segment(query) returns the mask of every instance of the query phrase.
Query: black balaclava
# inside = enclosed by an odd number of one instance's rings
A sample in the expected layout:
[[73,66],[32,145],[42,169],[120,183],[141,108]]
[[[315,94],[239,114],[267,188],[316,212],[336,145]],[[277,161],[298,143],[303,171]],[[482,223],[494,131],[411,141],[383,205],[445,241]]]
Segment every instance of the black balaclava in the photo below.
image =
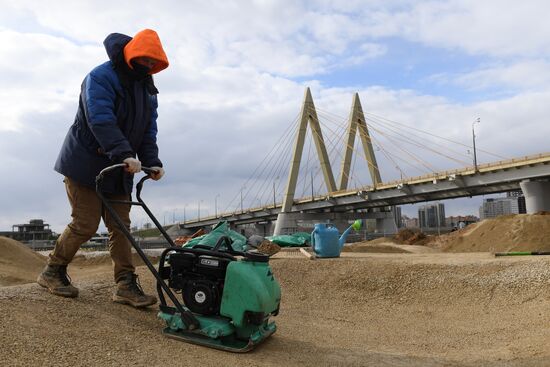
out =
[[135,75],[136,79],[141,80],[147,77],[148,76],[151,69],[148,67],[144,65],[140,64],[134,60],[130,60],[133,68],[133,74]]

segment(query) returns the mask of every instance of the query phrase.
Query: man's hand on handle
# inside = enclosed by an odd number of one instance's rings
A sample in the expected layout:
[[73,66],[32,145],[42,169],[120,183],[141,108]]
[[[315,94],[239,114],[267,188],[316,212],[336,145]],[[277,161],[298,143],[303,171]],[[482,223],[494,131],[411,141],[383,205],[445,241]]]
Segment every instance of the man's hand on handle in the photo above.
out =
[[151,169],[155,172],[153,172],[149,174],[151,178],[152,179],[156,181],[161,179],[164,176],[165,172],[163,168],[161,167],[151,167]]
[[[128,172],[131,173],[137,173],[141,171],[142,169],[141,163],[138,159],[132,158],[126,158],[123,162],[128,166],[124,169]],[[163,168],[161,167],[154,166],[149,168],[154,172],[150,172],[149,174],[151,178],[152,179],[156,181],[161,179],[164,176],[165,172]]]
[[128,166],[125,168],[126,172],[133,173],[137,173],[141,171],[141,162],[137,159],[133,158],[129,157],[131,158],[125,158],[123,162]]

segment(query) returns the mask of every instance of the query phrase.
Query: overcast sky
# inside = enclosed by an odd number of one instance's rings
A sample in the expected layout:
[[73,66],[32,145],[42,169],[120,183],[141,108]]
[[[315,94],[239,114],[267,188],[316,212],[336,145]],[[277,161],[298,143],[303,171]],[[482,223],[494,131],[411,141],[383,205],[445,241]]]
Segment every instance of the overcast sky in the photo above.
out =
[[[475,125],[478,148],[497,155],[479,154],[480,162],[547,152],[550,109],[550,4],[546,1],[352,1],[158,1],[150,2],[118,1],[0,1],[0,165],[3,173],[0,182],[0,230],[10,230],[12,224],[26,222],[32,218],[42,218],[60,233],[69,220],[69,208],[61,176],[52,170],[63,139],[75,116],[81,80],[94,67],[107,59],[102,42],[109,33],[116,32],[132,35],[146,27],[158,31],[171,65],[155,77],[159,93],[158,143],[167,174],[163,180],[145,186],[144,197],[161,221],[180,220],[197,216],[199,204],[203,216],[240,207],[240,192],[245,193],[244,206],[257,206],[266,198],[250,192],[252,174],[271,150],[279,152],[277,143],[299,112],[305,88],[309,85],[329,140],[331,123],[345,120],[355,92],[359,93],[364,111],[465,145],[452,145],[454,161],[432,153],[421,157],[438,171],[472,164],[467,145],[471,145],[472,122],[479,117],[482,123]],[[385,139],[382,120],[375,121],[371,133],[380,145],[376,152],[384,181],[423,174],[421,166]],[[285,161],[284,175],[273,170],[256,177],[258,191],[268,196],[274,181],[279,201],[289,163]],[[447,202],[447,215],[476,214],[481,198]],[[355,182],[369,184],[365,161],[356,160]],[[136,209],[132,216],[136,225],[145,223],[145,216]],[[314,168],[314,160],[304,151],[304,164]],[[338,175],[340,161],[335,155],[333,171]],[[415,214],[415,206],[406,206],[403,213]],[[309,193],[305,179],[300,192]],[[401,132],[413,131],[401,126]]]

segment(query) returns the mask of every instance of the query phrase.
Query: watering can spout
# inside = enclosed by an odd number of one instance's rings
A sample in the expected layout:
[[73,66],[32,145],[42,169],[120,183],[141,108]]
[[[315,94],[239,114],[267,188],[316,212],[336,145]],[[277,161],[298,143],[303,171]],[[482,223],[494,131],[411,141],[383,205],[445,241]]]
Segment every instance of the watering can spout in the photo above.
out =
[[361,229],[361,224],[362,224],[361,220],[355,220],[353,224],[346,229],[340,237],[339,240],[339,245],[341,249],[344,245],[348,236],[352,229],[356,231],[357,231]]

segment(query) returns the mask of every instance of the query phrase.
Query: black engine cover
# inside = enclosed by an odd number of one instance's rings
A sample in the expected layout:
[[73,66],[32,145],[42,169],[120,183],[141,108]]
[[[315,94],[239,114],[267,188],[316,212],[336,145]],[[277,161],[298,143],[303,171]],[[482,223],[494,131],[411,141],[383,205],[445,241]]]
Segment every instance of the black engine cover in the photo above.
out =
[[185,306],[193,312],[204,315],[215,315],[219,314],[220,307],[227,267],[232,260],[225,257],[207,254],[200,254],[181,251],[169,255],[169,268],[165,269],[162,273],[164,277],[169,279],[169,287],[177,291],[181,291]]
[[191,280],[187,281],[183,289],[183,298],[186,306],[193,312],[205,315],[209,315],[218,314],[221,302],[220,297],[220,290],[215,282],[203,279],[199,280]]

